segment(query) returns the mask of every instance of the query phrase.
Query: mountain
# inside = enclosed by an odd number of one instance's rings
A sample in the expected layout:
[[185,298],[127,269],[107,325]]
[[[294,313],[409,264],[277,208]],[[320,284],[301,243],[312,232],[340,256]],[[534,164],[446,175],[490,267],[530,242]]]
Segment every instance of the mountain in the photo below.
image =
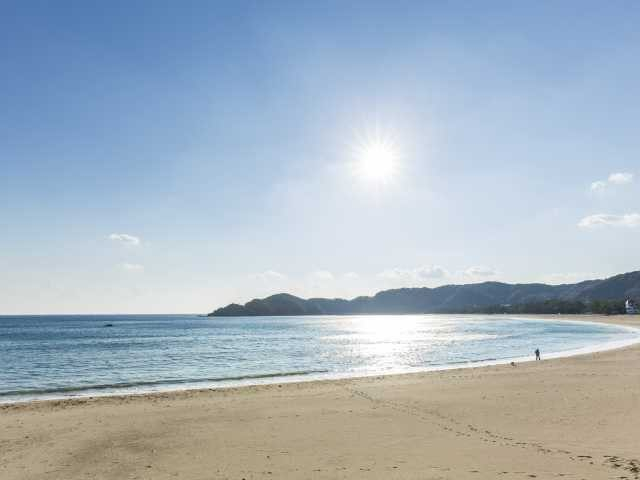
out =
[[371,314],[400,314],[462,312],[498,305],[518,305],[555,300],[584,302],[622,300],[626,298],[640,299],[640,271],[634,271],[605,279],[584,281],[576,284],[551,285],[535,283],[531,284],[511,284],[496,282],[489,282],[461,285],[447,285],[435,288],[404,288],[381,291],[371,297],[363,296],[351,300],[318,298],[303,299],[286,293],[273,295],[263,299],[254,299],[244,305],[232,304],[214,311],[208,316],[273,316],[306,315]]

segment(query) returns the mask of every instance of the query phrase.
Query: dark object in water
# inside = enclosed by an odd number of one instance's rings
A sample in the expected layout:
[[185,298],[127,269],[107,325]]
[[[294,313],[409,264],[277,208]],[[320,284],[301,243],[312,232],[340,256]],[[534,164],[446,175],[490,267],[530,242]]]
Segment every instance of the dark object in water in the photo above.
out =
[[114,325],[110,323],[108,323],[103,326],[105,327],[113,327]]

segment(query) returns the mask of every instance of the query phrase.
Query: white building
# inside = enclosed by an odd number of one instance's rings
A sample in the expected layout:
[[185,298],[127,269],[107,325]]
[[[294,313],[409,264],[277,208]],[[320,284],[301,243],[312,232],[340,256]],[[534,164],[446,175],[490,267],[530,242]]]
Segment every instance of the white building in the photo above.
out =
[[625,302],[625,307],[627,315],[628,314],[636,314],[640,313],[640,311],[638,307],[633,300],[629,299],[628,298]]

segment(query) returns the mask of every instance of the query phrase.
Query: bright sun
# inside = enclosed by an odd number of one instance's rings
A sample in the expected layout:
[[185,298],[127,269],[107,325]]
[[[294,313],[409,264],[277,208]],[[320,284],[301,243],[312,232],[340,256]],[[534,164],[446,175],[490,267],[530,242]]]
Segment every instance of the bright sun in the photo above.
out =
[[357,148],[355,153],[356,161],[356,168],[358,176],[367,180],[378,183],[388,182],[393,176],[396,170],[398,156],[392,143],[379,140],[374,140],[363,145]]

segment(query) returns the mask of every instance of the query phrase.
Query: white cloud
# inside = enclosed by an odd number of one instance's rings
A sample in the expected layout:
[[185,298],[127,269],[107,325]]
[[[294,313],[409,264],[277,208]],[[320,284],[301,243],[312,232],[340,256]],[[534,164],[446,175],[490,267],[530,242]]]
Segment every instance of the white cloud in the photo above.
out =
[[359,276],[357,273],[353,272],[348,272],[343,274],[343,278],[346,279],[350,280],[354,280],[359,278]]
[[266,282],[285,280],[287,276],[279,272],[272,270],[268,270],[263,272],[249,274],[249,278],[254,280],[258,280]]
[[465,276],[470,277],[489,277],[497,275],[497,271],[489,267],[483,266],[473,266],[468,268],[463,272]]
[[385,270],[377,275],[380,278],[401,282],[417,282],[434,279],[440,279],[448,276],[449,274],[445,268],[435,265],[433,266],[425,266],[412,269],[408,269],[394,268]]
[[583,273],[571,272],[569,273],[554,273],[544,276],[542,280],[546,283],[555,284],[562,284],[577,283],[585,280],[597,278],[598,276],[593,273]]
[[640,213],[630,213],[621,215],[609,214],[596,214],[585,217],[578,222],[578,226],[584,228],[592,228],[608,226],[621,227],[629,227],[631,228],[640,226]]
[[327,281],[332,280],[334,279],[334,275],[330,272],[325,270],[319,270],[311,273],[311,277],[315,280]]
[[616,172],[618,173],[613,173],[609,175],[608,180],[609,183],[618,185],[632,183],[634,175],[632,173],[624,172]]
[[140,238],[135,236],[124,233],[113,233],[108,236],[110,240],[122,243],[123,244],[131,246],[138,246],[140,243]]
[[446,277],[449,273],[444,268],[436,265],[432,266],[426,266],[418,268],[414,271],[418,278],[423,279],[437,279]]
[[628,172],[615,172],[610,174],[606,180],[600,180],[592,182],[590,188],[592,192],[597,193],[603,192],[611,185],[622,185],[631,183],[633,181],[634,175]]
[[144,270],[144,266],[139,264],[125,263],[123,263],[119,266],[124,270],[134,272],[139,272]]

